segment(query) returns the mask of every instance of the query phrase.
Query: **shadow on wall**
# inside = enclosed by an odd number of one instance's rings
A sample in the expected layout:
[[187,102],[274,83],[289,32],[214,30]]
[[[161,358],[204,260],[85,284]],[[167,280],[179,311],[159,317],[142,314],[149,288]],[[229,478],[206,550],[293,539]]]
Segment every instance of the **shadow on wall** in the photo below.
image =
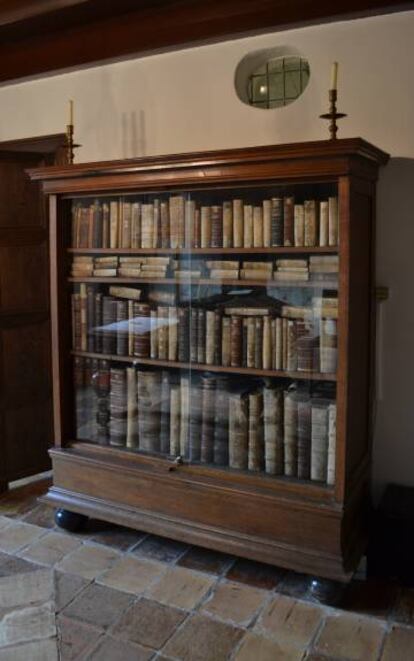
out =
[[414,362],[414,159],[402,158],[392,158],[382,171],[378,185],[377,206],[377,284],[389,286],[390,298],[378,306],[377,335],[376,417],[373,452],[373,499],[378,500],[385,485],[391,482],[410,485],[414,485],[414,386],[413,382]]

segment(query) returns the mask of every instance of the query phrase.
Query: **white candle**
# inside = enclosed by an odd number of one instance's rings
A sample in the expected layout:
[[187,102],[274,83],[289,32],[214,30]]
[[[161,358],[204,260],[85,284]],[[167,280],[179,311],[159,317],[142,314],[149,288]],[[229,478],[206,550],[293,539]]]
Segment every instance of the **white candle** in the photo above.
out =
[[333,90],[337,90],[337,81],[338,69],[338,65],[337,61],[332,63],[331,74],[331,82],[330,89]]
[[73,100],[69,100],[69,124],[72,125],[73,125],[74,121],[74,104]]

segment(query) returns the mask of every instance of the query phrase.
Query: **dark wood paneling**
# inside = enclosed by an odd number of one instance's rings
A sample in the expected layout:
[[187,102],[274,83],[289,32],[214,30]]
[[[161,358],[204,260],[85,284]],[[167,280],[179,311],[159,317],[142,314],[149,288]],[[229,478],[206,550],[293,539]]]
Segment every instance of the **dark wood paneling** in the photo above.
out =
[[300,0],[211,0],[148,0],[132,2],[132,0],[90,0],[86,2],[60,0],[39,2],[19,2],[15,10],[10,2],[0,9],[0,55],[2,63],[0,80],[4,81],[41,74],[50,71],[153,52],[266,31],[293,24],[298,25],[339,17],[344,18],[407,9],[413,3],[388,0],[339,0],[335,3],[319,0],[304,3]]

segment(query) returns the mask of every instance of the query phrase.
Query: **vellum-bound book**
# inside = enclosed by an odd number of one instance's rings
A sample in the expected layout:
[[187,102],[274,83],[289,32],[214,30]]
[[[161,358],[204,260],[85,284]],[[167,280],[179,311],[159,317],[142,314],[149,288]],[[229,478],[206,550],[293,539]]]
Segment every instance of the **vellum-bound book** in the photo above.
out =
[[247,470],[248,460],[248,398],[246,394],[242,393],[230,393],[229,398],[229,467],[234,469]]
[[259,471],[263,470],[264,458],[263,419],[263,396],[261,392],[249,393],[249,417],[248,440],[248,470],[253,471]]
[[336,450],[336,426],[337,408],[335,403],[330,403],[328,409],[328,450],[327,473],[327,485],[334,485],[335,483]]
[[206,374],[201,377],[202,406],[201,411],[201,462],[212,463],[214,459],[214,426],[215,416],[216,384],[216,380],[214,376],[210,374]]
[[326,481],[327,477],[328,438],[328,415],[330,400],[319,398],[314,398],[311,403],[311,418],[312,422],[311,439],[311,479],[317,481]]
[[298,423],[298,404],[296,391],[288,391],[290,390],[284,392],[284,472],[286,476],[295,477],[297,476],[297,445]]
[[269,386],[263,389],[264,440],[264,448],[265,472],[274,475],[284,475],[284,451],[283,428],[283,390]]

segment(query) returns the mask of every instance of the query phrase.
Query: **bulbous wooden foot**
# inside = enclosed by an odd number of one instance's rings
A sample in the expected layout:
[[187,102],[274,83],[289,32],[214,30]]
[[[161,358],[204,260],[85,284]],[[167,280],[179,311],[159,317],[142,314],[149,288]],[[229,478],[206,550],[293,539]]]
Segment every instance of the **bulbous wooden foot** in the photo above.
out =
[[55,514],[55,521],[58,526],[63,529],[71,532],[75,532],[79,531],[85,527],[88,520],[87,516],[73,512],[63,509],[58,509]]

